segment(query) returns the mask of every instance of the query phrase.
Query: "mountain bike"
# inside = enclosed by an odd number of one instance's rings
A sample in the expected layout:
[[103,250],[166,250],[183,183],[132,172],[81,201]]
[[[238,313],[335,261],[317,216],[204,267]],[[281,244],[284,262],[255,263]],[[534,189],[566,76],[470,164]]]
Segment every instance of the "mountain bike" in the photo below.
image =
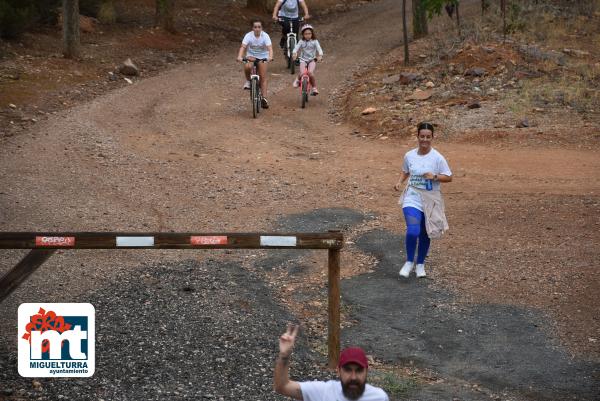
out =
[[[292,57],[293,51],[297,43],[297,35],[294,29],[294,23],[295,19],[281,17],[277,20],[281,23],[289,23],[289,32],[288,32],[284,48],[284,55],[286,59],[287,64],[287,68],[291,70],[291,74],[295,74],[295,67],[296,65]],[[299,25],[304,19],[302,18],[297,19]]]
[[311,94],[312,86],[310,83],[309,68],[310,63],[315,62],[316,64],[317,60],[315,58],[307,63],[302,74],[300,79],[300,83],[299,88],[300,86],[301,100],[301,108],[305,108],[306,103],[308,103],[308,96]]
[[256,59],[253,61],[248,60],[247,58],[243,58],[242,61],[244,64],[250,62],[252,63],[250,78],[251,83],[250,92],[252,107],[253,118],[256,118],[260,112],[262,101],[262,93],[260,87],[260,77],[257,72],[258,68],[258,63],[263,62],[267,62],[267,59]]

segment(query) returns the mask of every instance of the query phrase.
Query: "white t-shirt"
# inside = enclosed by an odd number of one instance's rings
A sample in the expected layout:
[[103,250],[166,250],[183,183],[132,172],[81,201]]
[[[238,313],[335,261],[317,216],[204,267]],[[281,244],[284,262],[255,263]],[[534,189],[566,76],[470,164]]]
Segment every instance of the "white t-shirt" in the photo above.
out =
[[308,62],[313,60],[318,56],[316,55],[323,56],[323,51],[318,40],[311,40],[307,41],[303,39],[298,42],[293,50],[293,53],[300,53],[299,57],[301,61]]
[[278,0],[278,2],[284,4],[280,8],[278,15],[281,17],[291,18],[295,19],[299,17],[299,3],[303,3],[305,0],[284,0]]
[[[340,381],[331,380],[326,382],[319,381],[305,382],[299,382],[304,401],[350,401],[344,396],[341,383]],[[358,401],[389,401],[389,398],[385,392],[385,391],[380,388],[366,384],[365,391]]]
[[[409,179],[409,186],[405,194],[402,207],[413,207],[423,211],[422,202],[420,194],[412,188],[426,189],[426,181],[422,175],[428,172],[450,176],[452,173],[445,158],[436,150],[432,148],[426,155],[418,155],[418,148],[405,153],[402,171],[410,174]],[[433,181],[432,186],[432,190],[439,191],[441,186],[440,181]]]
[[242,44],[247,47],[247,56],[263,59],[268,58],[269,54],[268,47],[272,45],[271,40],[269,36],[266,32],[262,31],[259,37],[254,36],[256,35],[251,31],[246,34],[243,39]]

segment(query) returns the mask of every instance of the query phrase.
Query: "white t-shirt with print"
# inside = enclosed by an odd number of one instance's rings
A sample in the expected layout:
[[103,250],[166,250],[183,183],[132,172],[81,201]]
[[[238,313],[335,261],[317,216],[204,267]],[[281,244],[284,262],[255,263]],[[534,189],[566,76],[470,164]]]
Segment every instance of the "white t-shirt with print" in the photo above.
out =
[[[304,401],[350,401],[344,396],[341,383],[340,381],[331,380],[326,382],[319,381],[305,382],[299,383]],[[385,391],[380,388],[366,384],[365,391],[358,401],[389,401],[389,398],[385,392]]]
[[299,17],[299,3],[303,3],[305,0],[284,0],[278,0],[279,4],[283,3],[280,8],[278,15],[281,17],[291,18],[295,19]]
[[[409,186],[405,194],[402,207],[413,207],[423,211],[422,201],[419,193],[412,188],[426,189],[426,181],[422,175],[428,172],[435,174],[451,176],[452,173],[445,158],[436,150],[432,148],[426,155],[418,155],[418,148],[405,153],[402,171],[410,174],[409,179]],[[432,186],[432,190],[439,191],[441,186],[440,181],[433,181]]]
[[263,59],[268,58],[269,54],[268,47],[272,45],[271,39],[267,33],[261,30],[261,33],[257,38],[253,31],[246,33],[243,39],[242,44],[247,47],[247,56]]

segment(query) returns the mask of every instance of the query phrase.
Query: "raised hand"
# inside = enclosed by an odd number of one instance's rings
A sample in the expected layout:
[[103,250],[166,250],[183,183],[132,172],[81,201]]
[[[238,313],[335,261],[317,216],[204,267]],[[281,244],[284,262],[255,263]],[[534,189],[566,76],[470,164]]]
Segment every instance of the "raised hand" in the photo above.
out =
[[293,324],[289,323],[286,332],[280,336],[279,341],[279,351],[281,356],[286,357],[290,356],[292,352],[299,329],[298,325]]

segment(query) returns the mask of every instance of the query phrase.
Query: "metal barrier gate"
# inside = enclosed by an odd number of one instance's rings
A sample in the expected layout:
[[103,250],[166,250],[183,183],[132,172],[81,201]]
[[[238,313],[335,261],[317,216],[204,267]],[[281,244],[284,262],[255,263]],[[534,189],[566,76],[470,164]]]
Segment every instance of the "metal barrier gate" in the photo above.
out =
[[31,232],[0,232],[0,249],[32,249],[29,253],[15,266],[0,278],[0,303],[4,300],[58,249],[328,249],[328,362],[330,368],[336,368],[339,356],[340,344],[340,251],[344,244],[342,232],[330,231],[326,233],[291,233],[287,234],[275,233],[120,233],[94,232],[41,233]]

